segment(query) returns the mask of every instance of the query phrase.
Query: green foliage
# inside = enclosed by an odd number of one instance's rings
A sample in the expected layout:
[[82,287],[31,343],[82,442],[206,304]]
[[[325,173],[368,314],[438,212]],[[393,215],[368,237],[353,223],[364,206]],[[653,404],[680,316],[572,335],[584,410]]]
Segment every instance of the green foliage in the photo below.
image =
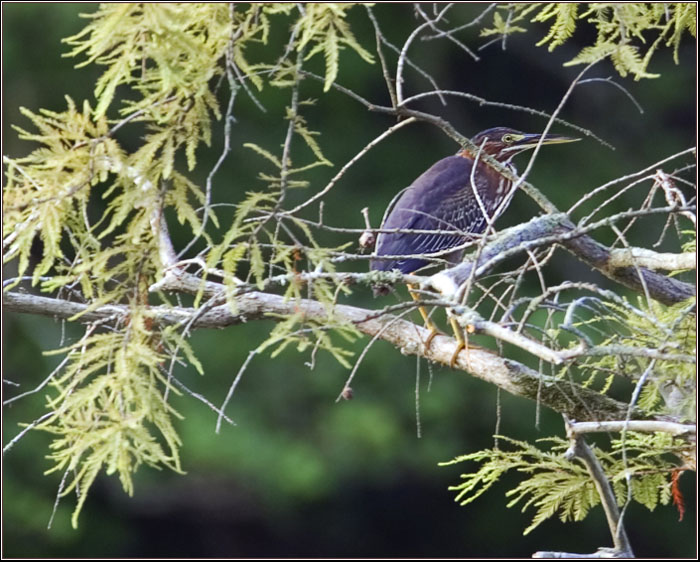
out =
[[154,333],[143,307],[133,305],[126,330],[90,335],[91,328],[83,339],[58,352],[67,352],[68,363],[63,373],[51,381],[56,393],[47,400],[52,415],[37,427],[56,435],[51,447],[53,451],[49,458],[56,464],[47,472],[64,471],[69,477],[69,484],[62,490],[61,496],[76,490],[78,500],[72,519],[74,528],[91,486],[102,469],[107,474],[118,474],[125,491],[133,495],[132,474],[141,463],[156,467],[163,465],[181,473],[178,452],[180,441],[170,418],[177,413],[163,398],[165,388],[174,391],[161,371],[161,364],[165,356],[157,351],[164,342],[154,342],[154,338],[167,337],[168,332]]
[[[622,354],[611,353],[601,357],[589,357],[578,366],[584,372],[589,372],[593,376],[611,372],[628,378],[642,385],[637,406],[650,414],[668,414],[694,422],[696,406],[696,367],[694,363],[678,359],[660,359],[649,356],[626,356]],[[642,350],[653,349],[672,355],[694,356],[696,352],[696,338],[695,299],[672,306],[665,306],[657,302],[639,298],[636,306],[624,306],[614,303],[607,303],[607,307],[617,315],[616,329],[605,331],[609,335],[601,344],[608,346],[616,346]]]
[[510,16],[505,20],[499,11],[495,11],[491,28],[483,28],[480,33],[481,37],[486,37],[494,35],[505,36],[515,33],[523,33],[527,31],[527,29],[521,26],[514,25]]
[[681,246],[683,252],[697,252],[697,232],[694,230],[687,230],[680,233],[684,236]]
[[552,51],[557,46],[561,45],[572,36],[575,31],[578,7],[577,3],[569,4],[551,4],[542,9],[531,21],[544,22],[554,17],[555,21],[551,26],[549,33],[536,45],[540,46],[549,43],[548,51]]
[[[592,348],[605,348],[605,353],[584,357],[561,368],[560,377],[575,380],[605,395],[619,378],[630,380],[635,409],[652,418],[665,417],[694,424],[696,413],[696,305],[695,297],[670,307],[640,295],[633,300],[614,295],[613,300],[605,300],[599,294],[569,303],[569,311],[549,314],[550,327],[543,339],[551,348],[564,349],[582,346],[582,341]],[[449,488],[457,493],[456,500],[463,505],[469,504],[491,489],[510,470],[524,476],[517,486],[507,492],[508,507],[519,505],[536,510],[531,523],[525,530],[525,535],[547,519],[557,515],[562,522],[582,520],[601,500],[590,476],[582,463],[568,460],[564,453],[570,443],[558,438],[542,439],[553,443],[548,451],[524,442],[500,437],[507,445],[463,455],[447,464],[468,461],[479,463],[478,469],[462,474],[462,483]],[[673,494],[673,473],[686,458],[694,458],[694,445],[665,433],[648,434],[625,431],[610,441],[609,447],[593,449],[611,484],[619,505],[634,501],[652,510],[671,501]],[[684,251],[695,251],[695,235],[693,231],[681,234],[679,242]],[[530,302],[522,318],[532,324],[529,313],[538,309],[542,302]],[[564,316],[577,318],[564,330]]]
[[[338,76],[342,50],[348,47],[370,64],[374,57],[358,43],[347,20],[352,4],[320,4],[103,4],[81,32],[67,39],[72,55],[87,57],[79,66],[94,64],[105,69],[95,85],[96,107],[68,99],[65,112],[22,110],[36,131],[18,129],[20,137],[37,145],[28,157],[6,160],[3,233],[6,263],[16,262],[18,284],[26,274],[40,291],[75,296],[93,309],[106,304],[123,304],[127,309],[114,326],[91,324],[81,340],[58,351],[68,353],[62,370],[52,378],[47,417],[36,427],[53,435],[50,472],[63,471],[67,485],[60,493],[79,493],[72,520],[75,526],[91,486],[100,473],[117,474],[126,493],[133,493],[133,474],[141,464],[181,471],[178,436],[172,424],[178,414],[167,401],[172,389],[168,368],[179,361],[203,372],[181,326],[159,326],[147,313],[156,297],[148,288],[163,278],[163,248],[158,225],[166,212],[175,216],[185,232],[206,244],[194,260],[204,277],[214,275],[223,280],[228,305],[235,311],[238,292],[282,287],[285,299],[315,298],[328,312],[323,324],[298,313],[280,318],[257,350],[276,356],[292,346],[314,359],[321,350],[349,369],[350,344],[360,335],[354,325],[334,316],[334,304],[350,289],[336,278],[335,255],[346,247],[325,245],[301,218],[284,212],[283,203],[292,190],[308,187],[308,170],[331,165],[319,135],[303,113],[315,100],[299,98],[304,63],[321,53],[325,62],[323,93],[328,91]],[[516,22],[555,20],[542,42],[552,49],[570,38],[581,18],[588,18],[600,31],[596,45],[582,52],[573,63],[609,55],[620,72],[644,77],[652,52],[665,41],[676,52],[685,29],[694,34],[694,5],[671,5],[667,22],[662,8],[597,4],[584,12],[579,5],[511,5],[506,19],[496,10],[493,27],[483,35],[526,31]],[[229,85],[231,103],[248,82],[261,92],[267,88],[287,89],[291,100],[280,119],[286,122],[286,135],[272,148],[252,142],[242,142],[243,151],[260,161],[259,182],[237,195],[230,221],[216,215],[209,192],[186,175],[197,167],[196,150],[211,143],[213,122],[224,117],[217,101],[217,87]],[[560,441],[548,452],[511,440],[515,451],[485,450],[458,459],[480,461],[483,467],[455,488],[464,504],[486,492],[508,469],[530,476],[509,493],[511,503],[537,508],[531,528],[556,513],[564,520],[580,520],[599,500],[584,469],[564,459]],[[647,411],[689,416],[694,410],[694,371],[688,362],[612,355],[587,359],[580,368],[593,384],[601,373],[617,372],[644,384],[637,405]],[[668,465],[658,459],[677,445],[660,437],[627,434],[610,455],[601,454],[621,502],[628,492],[649,509],[669,501]],[[691,354],[695,345],[695,331],[689,303],[669,308],[641,302],[636,306],[608,305],[609,315],[589,323],[611,320],[626,327],[602,343],[644,349],[663,341],[662,353]],[[271,60],[254,59],[273,34],[286,36],[284,49]],[[143,136],[135,149],[121,146],[114,133],[131,125]],[[649,28],[660,34],[643,57],[631,43]],[[556,348],[561,331],[551,329],[551,341]],[[41,257],[37,261],[31,251],[41,241]],[[202,305],[204,284],[193,305]],[[232,110],[225,111],[227,123],[233,122]],[[603,393],[614,380],[609,374]]]
[[[518,32],[525,32],[525,28],[515,24],[527,22],[547,22],[554,19],[547,34],[537,45],[541,46],[547,44],[550,51],[566,42],[573,35],[581,20],[594,25],[597,33],[595,43],[582,49],[580,53],[564,66],[592,63],[609,57],[620,76],[632,74],[635,79],[659,77],[647,70],[653,55],[661,45],[674,48],[674,59],[677,64],[680,41],[686,31],[696,37],[696,3],[537,3],[515,3],[499,7],[508,13],[506,19],[496,10],[492,26],[481,31],[482,36],[495,35],[506,35]],[[656,37],[646,50],[640,45],[646,45],[648,40],[644,35],[652,32]]]
[[[592,507],[600,504],[600,497],[585,467],[581,463],[568,460],[564,454],[570,445],[567,441],[557,438],[542,439],[538,441],[551,443],[549,450],[543,450],[534,445],[498,436],[509,445],[509,450],[495,448],[478,451],[441,464],[445,466],[468,461],[478,462],[480,466],[477,471],[460,475],[463,482],[448,489],[458,492],[455,498],[462,505],[469,504],[488,490],[508,471],[514,471],[525,477],[514,489],[507,491],[506,496],[512,498],[508,503],[508,508],[522,503],[522,512],[532,506],[536,511],[531,523],[523,532],[527,534],[548,518],[557,515],[562,522],[583,520]],[[612,454],[594,447],[595,454],[611,481],[619,505],[625,505],[630,487],[632,499],[652,510],[659,504],[667,505],[671,498],[671,473],[677,466],[674,462],[665,460],[663,453],[674,450],[681,452],[684,445],[666,434],[644,434],[627,432],[624,437],[613,441]]]
[[[305,224],[291,219],[286,230],[268,228],[266,216],[277,211],[288,189],[309,185],[303,174],[314,167],[332,165],[301,112],[313,100],[298,100],[301,62],[322,51],[326,60],[325,92],[337,77],[342,47],[349,47],[370,63],[373,57],[357,42],[345,18],[354,5],[248,4],[102,4],[82,31],[65,40],[72,48],[68,56],[85,56],[78,66],[93,64],[105,68],[95,86],[96,107],[85,101],[80,109],[69,97],[64,112],[22,110],[37,131],[18,130],[20,137],[38,145],[28,157],[6,159],[3,234],[6,262],[17,262],[17,282],[30,273],[33,285],[48,293],[71,291],[93,309],[104,304],[125,304],[128,310],[116,332],[93,324],[84,338],[63,350],[69,354],[63,370],[52,379],[53,393],[47,400],[51,415],[36,427],[56,435],[51,447],[55,471],[66,471],[70,483],[61,493],[79,492],[73,519],[75,525],[90,488],[99,473],[117,474],[126,492],[133,492],[132,475],[141,463],[180,471],[179,440],[171,422],[176,413],[165,399],[172,390],[164,373],[166,364],[184,360],[201,372],[201,366],[179,328],[156,325],[148,316],[149,287],[162,277],[162,244],[158,230],[163,215],[169,208],[194,237],[200,237],[208,244],[202,260],[206,275],[214,272],[223,278],[232,309],[242,277],[262,290],[274,274],[289,275],[287,298],[301,298],[300,284],[295,281],[299,259],[326,272],[336,271],[329,258],[334,250],[318,244]],[[183,161],[190,172],[197,166],[196,149],[211,142],[213,120],[222,118],[215,92],[222,83],[230,85],[232,100],[243,83],[235,78],[242,75],[256,87],[293,88],[292,102],[285,115],[293,137],[301,140],[311,159],[294,166],[289,149],[278,156],[254,143],[244,143],[274,166],[274,172],[259,174],[266,187],[242,195],[230,226],[218,232],[219,220],[212,207],[206,210],[208,225],[203,224],[201,206],[209,202],[203,189],[179,169]],[[330,337],[333,330],[346,342],[357,336],[356,328],[332,320],[323,326],[293,318],[278,325],[261,349],[273,342],[285,344],[295,341],[302,352],[312,340],[314,348],[326,350],[346,367],[349,352]],[[278,60],[251,62],[249,53],[256,44],[266,44],[274,26],[290,34],[288,47]],[[330,310],[339,292],[348,289],[322,279],[310,289]],[[143,131],[141,144],[130,152],[120,145],[113,133],[129,125]],[[39,238],[43,254],[38,264],[32,262],[32,249]],[[300,256],[298,240],[311,250]],[[94,208],[103,209],[95,221]]]
[[[64,223],[79,226],[85,213],[92,186],[105,177],[111,159],[121,160],[124,156],[115,141],[104,138],[107,132],[107,123],[103,118],[93,122],[89,104],[85,102],[81,113],[71,99],[67,98],[68,107],[65,112],[59,113],[43,110],[38,115],[22,108],[23,114],[29,118],[39,131],[33,134],[16,127],[21,138],[39,143],[41,147],[28,156],[14,160],[4,159],[7,166],[7,181],[4,191],[3,239],[12,241],[4,257],[4,263],[18,258],[18,273],[22,277],[27,271],[32,243],[38,235],[44,244],[43,259],[32,271],[34,284],[64,256],[60,245]],[[88,247],[94,239],[79,236],[81,248]]]
[[332,339],[331,333],[338,335],[347,342],[355,341],[360,335],[358,331],[353,325],[346,323],[332,323],[325,322],[321,323],[311,320],[305,319],[302,312],[285,317],[277,322],[268,339],[257,348],[260,353],[269,347],[276,347],[270,356],[276,357],[291,344],[295,344],[298,352],[312,351],[312,358],[319,349],[328,352],[344,367],[350,369],[351,365],[346,359],[353,354],[342,347],[335,344]]
[[[78,66],[94,63],[108,67],[96,84],[95,95],[99,102],[95,110],[97,117],[105,115],[113,100],[118,86],[128,86],[138,93],[137,100],[123,100],[120,110],[124,116],[139,110],[149,114],[154,125],[170,123],[178,115],[183,132],[198,133],[202,139],[207,139],[210,130],[207,108],[214,108],[216,104],[208,86],[211,79],[222,72],[219,62],[229,42],[232,30],[229,7],[225,4],[128,4],[102,4],[97,12],[88,16],[92,21],[79,33],[64,40],[74,47],[67,56],[87,55],[87,59]],[[190,106],[189,111],[181,112],[186,106]]]
[[373,56],[359,44],[352,33],[346,20],[347,12],[352,6],[351,4],[323,3],[311,3],[306,5],[304,15],[299,19],[300,33],[298,49],[302,50],[308,45],[313,45],[306,56],[307,60],[319,53],[323,53],[326,66],[324,85],[324,91],[328,91],[335,80],[337,76],[339,65],[339,54],[344,45],[349,46],[368,63],[374,63]]

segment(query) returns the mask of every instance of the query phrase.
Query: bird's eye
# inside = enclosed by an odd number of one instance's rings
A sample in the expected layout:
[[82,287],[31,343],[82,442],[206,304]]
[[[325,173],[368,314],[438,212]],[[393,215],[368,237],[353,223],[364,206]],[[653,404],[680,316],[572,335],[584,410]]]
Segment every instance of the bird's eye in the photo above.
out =
[[512,144],[515,140],[515,136],[511,134],[504,134],[502,138],[502,142],[506,144]]

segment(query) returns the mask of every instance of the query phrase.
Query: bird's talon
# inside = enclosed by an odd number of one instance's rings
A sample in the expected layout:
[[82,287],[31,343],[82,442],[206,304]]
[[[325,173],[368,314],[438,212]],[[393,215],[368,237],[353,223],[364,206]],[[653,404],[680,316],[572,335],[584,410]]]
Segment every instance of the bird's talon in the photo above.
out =
[[467,348],[467,347],[464,342],[459,342],[458,345],[453,354],[450,361],[450,368],[454,368],[456,365],[458,357],[461,351]]
[[431,329],[430,333],[426,339],[424,343],[424,349],[427,350],[429,349],[431,344],[434,337],[440,333],[439,330],[435,329]]

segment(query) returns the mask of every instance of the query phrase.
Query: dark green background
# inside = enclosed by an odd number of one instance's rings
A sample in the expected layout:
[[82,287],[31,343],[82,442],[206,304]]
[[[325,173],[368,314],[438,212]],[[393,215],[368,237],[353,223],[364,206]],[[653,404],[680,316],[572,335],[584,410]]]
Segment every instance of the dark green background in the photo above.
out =
[[[137,473],[135,498],[126,497],[115,478],[101,477],[92,489],[76,532],[68,523],[75,497],[63,498],[50,531],[46,529],[60,475],[44,476],[49,436],[31,432],[3,458],[3,555],[12,557],[197,556],[427,556],[528,556],[541,549],[588,552],[611,543],[601,508],[596,508],[583,523],[548,522],[524,538],[521,534],[534,513],[505,508],[504,492],[516,481],[509,477],[467,508],[459,508],[447,486],[458,482],[462,466],[438,467],[437,463],[493,444],[499,398],[493,386],[447,369],[420,364],[420,439],[416,435],[416,361],[379,342],[369,352],[354,381],[355,399],[335,404],[348,372],[324,355],[319,356],[314,371],[304,366],[309,357],[290,350],[273,360],[266,356],[255,358],[227,410],[238,425],[214,434],[215,413],[187,396],[172,400],[184,419],[176,424],[183,439],[182,458],[186,476],[144,468]],[[530,178],[561,208],[567,208],[590,189],[695,144],[695,48],[688,37],[681,50],[681,65],[673,65],[670,49],[658,53],[651,66],[661,79],[638,81],[619,78],[607,62],[599,66],[590,76],[614,76],[645,108],[642,115],[616,87],[594,82],[577,88],[561,117],[590,129],[617,147],[614,152],[590,140],[544,150]],[[91,98],[98,68],[73,69],[60,39],[78,31],[85,23],[76,14],[93,11],[92,5],[3,4],[3,153],[17,158],[33,147],[18,140],[8,124],[31,127],[16,108],[63,110],[65,93],[79,102]],[[592,35],[582,28],[571,43],[552,52],[534,46],[545,28],[533,26],[532,31],[481,51],[478,64],[448,42],[416,40],[409,55],[430,70],[442,88],[467,91],[485,98],[552,111],[580,67],[562,67]],[[368,205],[375,225],[391,197],[435,161],[456,151],[456,146],[436,128],[421,124],[407,127],[371,151],[339,182],[326,200],[325,221],[336,226],[362,227],[360,209]],[[255,176],[266,164],[241,145],[251,140],[275,152],[283,141],[286,125],[280,118],[290,93],[269,88],[258,95],[268,111],[262,114],[243,93],[236,102],[231,155],[215,180],[216,201],[237,201],[244,191],[264,187]],[[324,96],[318,83],[306,81],[300,94],[319,100],[305,114],[311,129],[322,131],[321,145],[335,167],[318,170],[311,178],[314,192],[324,186],[343,164],[393,121],[368,111],[335,90]],[[58,347],[64,326],[50,319],[9,314],[4,315],[3,365],[5,378],[21,386],[4,386],[5,398],[35,387],[59,361],[41,352]],[[260,322],[220,331],[199,331],[191,342],[206,371],[202,378],[192,369],[177,370],[178,378],[219,405],[248,351],[264,339],[271,326]],[[638,556],[693,557],[695,552],[694,474],[681,479],[689,507],[682,523],[671,505],[650,512],[634,503],[627,512],[627,527]],[[415,106],[442,115],[466,135],[498,124],[538,132],[546,122],[530,115],[452,98],[446,108],[433,100]],[[563,433],[560,419],[544,409],[537,429],[535,404],[502,393],[500,432],[523,440]],[[369,65],[349,50],[343,51],[338,81],[376,103],[389,103],[378,64]],[[381,5],[374,8],[389,38],[400,45],[416,23],[410,5]],[[5,409],[4,443],[43,411],[43,392]],[[577,277],[607,283],[563,255],[549,274],[551,283]],[[538,208],[521,193],[499,223],[500,228],[531,218]],[[199,149],[195,180],[202,182],[223,146],[219,127],[211,150]],[[352,16],[353,29],[366,49],[374,50],[374,33],[361,7]],[[361,288],[348,302],[374,308],[397,300],[393,296],[377,302]],[[451,24],[468,21],[485,6],[462,5],[452,11]],[[430,85],[409,70],[405,89],[408,94],[426,90]],[[472,28],[459,36],[474,49],[485,42]],[[322,242],[339,243],[352,238],[322,235]],[[80,330],[65,325],[66,342],[76,337]],[[640,202],[634,197],[619,202],[619,210]],[[138,139],[121,136],[124,145],[134,147]],[[289,201],[301,201],[310,192],[298,192]],[[252,55],[274,60],[263,48]],[[187,241],[175,232],[176,245]],[[323,70],[320,56],[315,70]]]

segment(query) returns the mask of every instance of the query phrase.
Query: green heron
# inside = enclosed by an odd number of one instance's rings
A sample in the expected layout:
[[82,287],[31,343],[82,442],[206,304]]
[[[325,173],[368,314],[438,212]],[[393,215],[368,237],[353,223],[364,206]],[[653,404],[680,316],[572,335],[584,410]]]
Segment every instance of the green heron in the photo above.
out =
[[[511,161],[515,155],[538,145],[571,142],[579,139],[556,135],[529,134],[498,126],[481,132],[471,139],[478,151],[463,150],[456,155],[443,158],[421,175],[400,195],[384,220],[376,244],[376,251],[370,266],[371,270],[384,271],[397,270],[404,274],[413,273],[434,263],[436,258],[453,263],[460,260],[465,242],[481,234],[505,210],[513,195],[514,183],[478,156],[487,154],[506,166],[515,174],[515,168]],[[459,346],[450,361],[453,366],[460,351],[467,346],[455,319],[450,319]],[[431,332],[426,342],[427,347],[438,331],[423,308],[418,308]],[[415,287],[408,286],[411,296],[418,301]],[[386,287],[377,287],[375,293],[386,293]],[[424,231],[413,233],[406,230]]]

